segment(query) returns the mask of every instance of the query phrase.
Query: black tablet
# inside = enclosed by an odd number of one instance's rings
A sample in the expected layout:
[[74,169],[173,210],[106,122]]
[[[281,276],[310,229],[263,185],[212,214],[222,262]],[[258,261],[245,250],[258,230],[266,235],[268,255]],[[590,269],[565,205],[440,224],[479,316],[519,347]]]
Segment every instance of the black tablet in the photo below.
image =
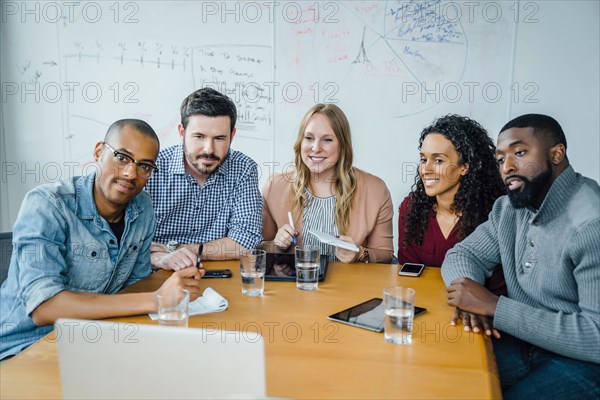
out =
[[[382,298],[374,298],[329,316],[327,319],[359,327],[377,332],[384,332],[384,306]],[[415,306],[415,317],[425,312],[425,308]]]
[[[266,268],[265,279],[271,281],[296,281],[295,260],[295,254],[291,253],[267,253],[266,262]],[[326,255],[321,255],[320,260],[319,281],[324,281],[327,272],[328,258]]]

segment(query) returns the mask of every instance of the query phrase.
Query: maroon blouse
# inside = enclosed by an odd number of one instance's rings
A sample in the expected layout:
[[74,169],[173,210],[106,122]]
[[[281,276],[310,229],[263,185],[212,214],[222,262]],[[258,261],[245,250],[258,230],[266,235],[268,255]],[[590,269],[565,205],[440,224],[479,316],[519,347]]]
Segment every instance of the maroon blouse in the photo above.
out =
[[[411,244],[406,248],[402,245],[405,237],[405,231],[406,221],[412,200],[410,195],[403,200],[399,211],[398,232],[398,259],[400,264],[408,262],[425,264],[426,266],[437,267],[441,267],[446,253],[449,250],[459,241],[458,237],[460,226],[460,221],[455,225],[446,239],[442,232],[433,210],[429,212],[424,233],[423,242],[420,246],[415,244]],[[491,277],[487,279],[485,285],[489,290],[498,295],[506,295],[506,286],[501,265],[497,265]]]

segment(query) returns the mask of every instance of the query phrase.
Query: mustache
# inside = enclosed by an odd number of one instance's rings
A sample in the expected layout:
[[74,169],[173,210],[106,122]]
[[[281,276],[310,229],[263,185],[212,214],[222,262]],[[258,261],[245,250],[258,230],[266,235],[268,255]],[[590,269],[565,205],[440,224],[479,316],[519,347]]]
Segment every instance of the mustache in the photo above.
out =
[[504,183],[507,184],[508,180],[515,178],[519,179],[526,183],[530,183],[530,180],[526,177],[519,175],[509,175],[511,176],[507,176],[504,180]]
[[196,156],[196,159],[205,158],[211,159],[216,161],[220,161],[222,159],[213,153],[202,153]]
[[134,189],[137,188],[137,182],[134,180],[125,179],[120,177],[114,181],[122,183],[129,185],[131,185]]

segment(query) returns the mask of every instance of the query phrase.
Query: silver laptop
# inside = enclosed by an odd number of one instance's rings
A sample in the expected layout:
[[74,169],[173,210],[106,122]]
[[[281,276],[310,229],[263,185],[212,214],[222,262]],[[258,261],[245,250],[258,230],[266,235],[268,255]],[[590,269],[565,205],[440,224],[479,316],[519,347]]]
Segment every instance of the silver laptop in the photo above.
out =
[[266,398],[264,343],[261,335],[251,332],[237,332],[208,329],[180,328],[138,324],[68,319],[59,319],[56,323],[58,350],[63,397],[69,399],[143,399],[166,398],[172,399],[189,398]]

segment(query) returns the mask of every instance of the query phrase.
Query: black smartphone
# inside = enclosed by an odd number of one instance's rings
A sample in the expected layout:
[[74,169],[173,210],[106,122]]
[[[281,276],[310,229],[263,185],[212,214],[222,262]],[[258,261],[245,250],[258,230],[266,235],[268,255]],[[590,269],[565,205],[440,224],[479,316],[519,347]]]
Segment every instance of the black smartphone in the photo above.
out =
[[219,269],[215,270],[206,270],[205,274],[203,278],[228,278],[232,277],[232,273],[230,269]]
[[424,268],[424,264],[408,263],[404,263],[406,264],[403,264],[398,273],[399,275],[408,276],[418,277],[422,272]]

